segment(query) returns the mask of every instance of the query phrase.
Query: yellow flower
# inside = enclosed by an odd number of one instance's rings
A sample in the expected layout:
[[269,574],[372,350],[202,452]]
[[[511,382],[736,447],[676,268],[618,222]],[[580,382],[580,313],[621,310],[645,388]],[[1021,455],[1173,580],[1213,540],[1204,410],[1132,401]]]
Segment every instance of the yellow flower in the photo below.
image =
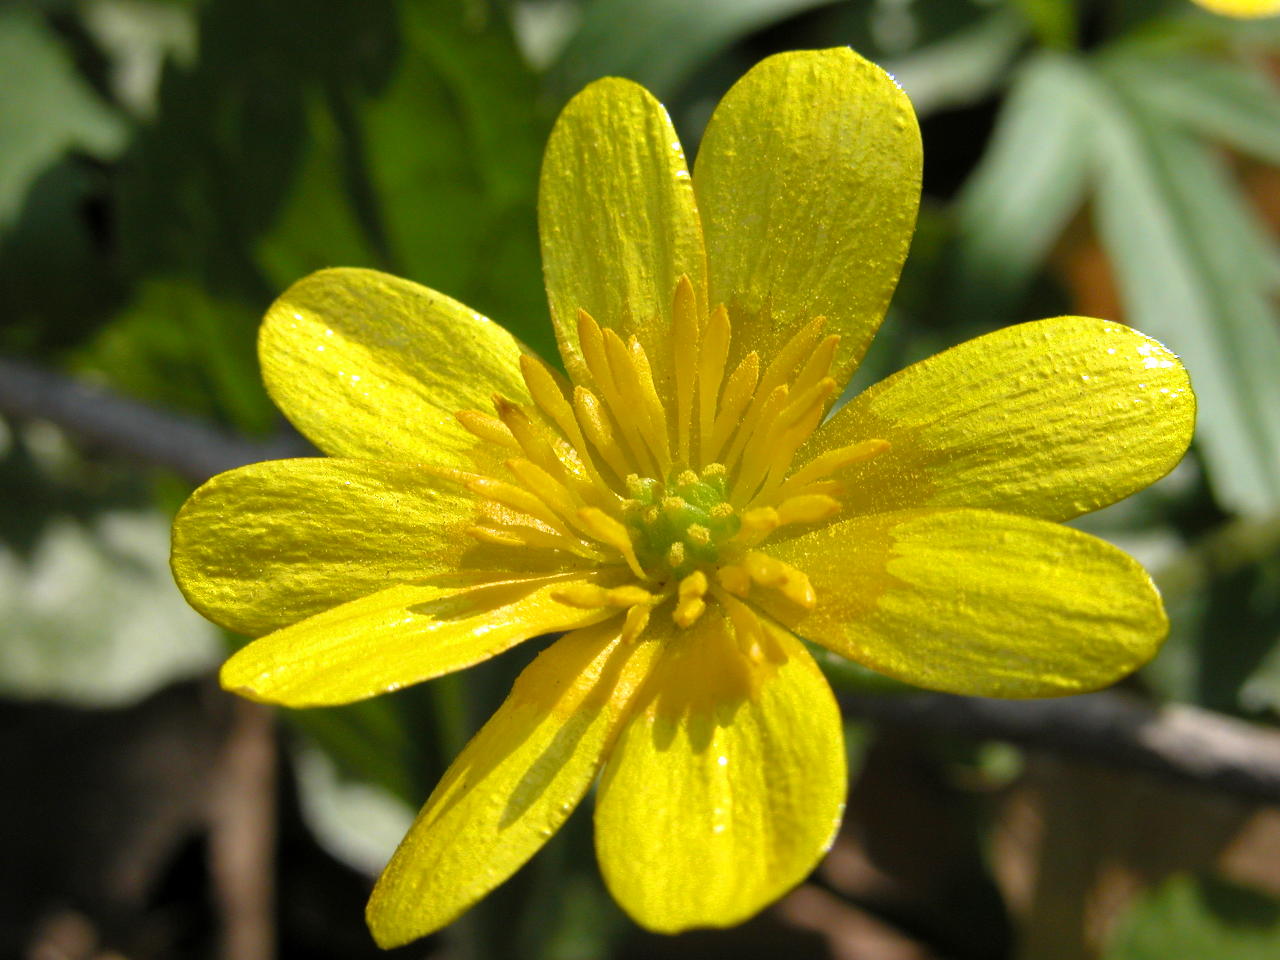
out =
[[1215,13],[1227,16],[1241,18],[1261,18],[1280,14],[1280,0],[1193,0],[1199,5]]
[[636,921],[659,932],[739,923],[799,882],[827,849],[842,814],[846,774],[839,709],[800,636],[892,676],[940,691],[1025,698],[1075,693],[1109,684],[1151,657],[1168,628],[1158,595],[1137,562],[1108,544],[1057,523],[1123,497],[1167,472],[1188,446],[1195,404],[1179,361],[1151,339],[1117,324],[1070,316],[1000,330],[903,370],[823,420],[880,322],[908,247],[920,191],[920,134],[909,102],[887,74],[845,48],[770,57],[730,90],[710,121],[692,177],[665,110],[638,85],[614,78],[593,83],[564,109],[547,146],[540,192],[540,228],[548,294],[568,380],[531,355],[504,330],[442,294],[369,270],[325,270],[296,283],[268,311],[259,342],[265,381],[277,404],[330,458],[261,463],[218,476],[195,493],[174,524],[174,573],[191,603],[215,622],[258,637],[224,665],[222,684],[248,697],[294,706],[346,703],[460,669],[542,634],[565,632],[524,671],[505,703],[451,766],[379,881],[367,912],[377,942],[398,945],[447,924],[519,868],[561,824],[603,770],[594,809],[598,858],[610,892]]

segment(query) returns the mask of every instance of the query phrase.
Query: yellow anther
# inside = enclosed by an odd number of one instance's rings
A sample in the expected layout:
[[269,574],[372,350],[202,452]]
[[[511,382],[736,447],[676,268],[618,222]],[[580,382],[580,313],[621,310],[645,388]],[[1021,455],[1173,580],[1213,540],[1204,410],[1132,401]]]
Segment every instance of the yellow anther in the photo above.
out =
[[752,579],[748,571],[743,566],[732,564],[727,564],[719,567],[716,572],[716,580],[722,588],[730,593],[740,597],[748,596],[752,583]]
[[727,473],[727,468],[723,463],[713,462],[702,468],[701,475],[704,480],[712,480],[725,477]]
[[466,530],[467,535],[480,542],[504,546],[522,547],[526,545],[523,539],[512,532],[479,526],[470,526]]
[[708,452],[710,448],[715,412],[729,347],[731,331],[727,310],[721,304],[712,313],[703,332],[698,364],[699,446],[701,462],[708,462],[711,458]]
[[599,399],[585,387],[577,386],[574,391],[573,404],[574,414],[586,437],[597,450],[608,465],[620,476],[626,475],[630,467],[625,454],[616,441],[606,413]]
[[784,489],[796,489],[804,485],[827,477],[845,467],[868,460],[890,449],[890,443],[882,439],[870,439],[859,443],[826,452],[811,461],[788,478]]
[[700,570],[692,573],[681,580],[678,589],[678,601],[672,616],[676,624],[684,628],[691,626],[702,614],[707,607],[703,598],[707,592],[709,584],[705,573]]
[[507,426],[499,419],[489,414],[473,410],[463,410],[455,413],[455,418],[471,433],[480,439],[505,447],[515,449],[519,447],[515,437]]
[[756,584],[778,590],[784,597],[805,609],[812,609],[816,604],[816,594],[806,574],[790,565],[761,553],[753,551],[743,555],[741,564]]
[[699,475],[694,471],[689,469],[685,469],[678,474],[675,480],[676,486],[687,486],[699,483]]
[[686,528],[685,535],[685,539],[691,544],[699,546],[705,546],[711,543],[712,535],[711,531],[705,526],[698,524],[691,524]]
[[686,628],[692,626],[706,610],[706,602],[700,597],[679,600],[672,615],[674,621],[679,627]]
[[690,449],[690,429],[692,421],[693,399],[697,372],[696,361],[700,337],[696,294],[688,276],[683,274],[677,280],[673,301],[672,337],[673,365],[676,391],[677,455],[680,462],[688,462]]
[[637,585],[631,584],[613,588],[608,591],[608,601],[610,605],[621,607],[629,607],[639,604],[652,604],[659,598]]
[[678,588],[678,598],[683,599],[694,597],[701,598],[707,592],[709,585],[706,575],[703,571],[697,570],[682,579]]
[[541,466],[528,459],[520,458],[513,458],[504,462],[508,469],[519,479],[526,489],[535,495],[559,515],[575,525],[576,512],[580,504],[569,489]]
[[675,541],[669,546],[666,557],[668,566],[672,569],[677,569],[685,563],[686,552],[684,544],[679,541]]
[[482,476],[469,476],[464,483],[472,493],[485,497],[519,512],[540,520],[558,532],[568,533],[568,529],[563,521],[546,503],[529,491],[509,483]]
[[753,351],[745,356],[728,379],[720,399],[720,408],[713,423],[710,442],[702,451],[705,460],[718,456],[734,430],[739,428],[743,420],[743,415],[754,394],[759,374],[759,355]]
[[771,507],[762,507],[745,511],[740,519],[742,524],[739,536],[744,537],[766,535],[778,527],[782,521],[777,510]]
[[762,553],[752,551],[742,557],[741,564],[745,569],[754,583],[767,587],[780,587],[785,583],[787,578],[786,565],[772,557]]
[[825,338],[814,350],[807,360],[792,384],[793,391],[798,393],[808,388],[813,384],[828,376],[835,352],[841,339],[839,335],[833,334]]
[[570,583],[552,592],[551,597],[559,603],[582,609],[594,609],[607,606],[616,605],[610,602],[609,595],[610,591],[595,584],[581,583]]
[[759,663],[764,659],[764,651],[763,647],[764,631],[759,619],[750,607],[733,597],[722,593],[717,593],[717,599],[724,605],[734,629],[736,641],[742,653],[753,661]]
[[651,609],[650,605],[635,605],[628,610],[621,633],[621,640],[626,643],[633,643],[640,637],[647,626],[650,618]]
[[623,557],[631,571],[642,580],[650,579],[638,561],[632,541],[624,525],[598,508],[592,507],[584,507],[578,511],[578,517],[591,535],[601,542],[616,549]]
[[783,525],[799,523],[815,523],[829,518],[840,512],[841,506],[838,500],[829,496],[818,494],[808,494],[789,498],[781,502],[776,511],[779,523]]

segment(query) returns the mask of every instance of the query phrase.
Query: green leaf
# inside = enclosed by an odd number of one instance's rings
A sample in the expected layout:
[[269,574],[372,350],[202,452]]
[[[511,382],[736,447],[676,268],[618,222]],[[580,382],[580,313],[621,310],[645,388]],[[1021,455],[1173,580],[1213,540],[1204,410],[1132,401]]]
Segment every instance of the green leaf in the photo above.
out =
[[278,420],[259,377],[255,347],[259,313],[235,301],[212,296],[196,281],[181,277],[156,277],[139,284],[134,298],[77,357],[81,370],[95,373],[130,395],[166,407],[175,408],[225,422],[251,433],[266,433]]
[[438,289],[497,320],[547,356],[555,353],[541,279],[534,211],[538,168],[548,121],[537,106],[537,83],[518,55],[506,22],[489,3],[462,5],[447,0],[405,0],[393,8],[397,56],[387,57],[383,82],[365,87],[327,83],[306,96],[304,153],[287,199],[255,247],[258,260],[277,288],[316,268],[338,264],[386,269]]
[[1199,400],[1198,444],[1206,459],[1211,483],[1223,508],[1244,513],[1268,513],[1280,508],[1280,431],[1280,376],[1280,319],[1270,298],[1274,288],[1273,253],[1260,249],[1260,239],[1223,169],[1202,145],[1149,115],[1118,88],[1097,83],[1093,133],[1096,218],[1102,241],[1112,260],[1130,323],[1163,341],[1184,358]]
[[957,200],[956,308],[962,315],[1006,315],[1018,296],[1022,294],[1070,219],[1083,202],[1090,156],[1089,134],[1094,97],[1090,82],[1078,60],[1055,54],[1039,54],[1017,72],[983,160],[963,188]]
[[79,150],[101,159],[113,158],[125,144],[128,127],[114,111],[99,99],[77,71],[71,58],[53,33],[35,13],[16,7],[0,8],[0,106],[0,232],[9,225],[34,179],[69,150]]
[[1103,63],[1108,75],[1123,86],[1133,98],[1164,119],[1267,162],[1280,165],[1280,85],[1260,67],[1187,55],[1154,56],[1135,53],[1108,57]]
[[569,94],[591,81],[605,75],[623,76],[641,83],[661,99],[671,96],[700,63],[730,43],[765,26],[833,1],[830,0],[609,0],[592,0],[584,5],[582,22],[552,71],[552,82],[562,94]]
[[1018,8],[1031,26],[1043,45],[1053,49],[1068,49],[1075,46],[1077,38],[1077,12],[1074,0],[1012,0],[1012,5]]
[[1176,875],[1138,900],[1120,922],[1103,955],[1103,960],[1268,960],[1280,955],[1280,902],[1260,892],[1211,877]]
[[63,515],[47,521],[32,549],[25,555],[0,542],[0,695],[24,699],[52,699],[84,706],[116,706],[135,702],[170,682],[208,671],[219,659],[223,649],[219,633],[190,609],[173,588],[168,568],[169,526],[167,518],[153,511],[112,508],[84,523]]
[[908,54],[886,62],[885,69],[893,75],[908,95],[917,114],[922,117],[941,109],[968,106],[989,95],[1004,78],[1010,63],[1026,39],[1026,29],[1020,18],[999,9],[973,23],[962,27],[938,40],[927,43]]

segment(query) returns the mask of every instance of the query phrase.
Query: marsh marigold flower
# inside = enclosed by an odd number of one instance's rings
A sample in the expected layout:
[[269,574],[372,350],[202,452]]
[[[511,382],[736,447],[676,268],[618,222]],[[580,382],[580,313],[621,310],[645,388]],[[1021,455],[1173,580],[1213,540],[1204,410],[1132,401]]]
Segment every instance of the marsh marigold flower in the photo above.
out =
[[846,48],[774,56],[747,73],[713,113],[692,174],[665,110],[641,87],[618,78],[594,82],[568,104],[551,133],[540,184],[540,229],[548,297],[567,377],[537,358],[500,327],[440,293],[371,270],[328,269],[297,282],[268,311],[259,342],[265,381],[276,403],[330,457],[261,463],[219,475],[193,494],[174,524],[174,572],[191,603],[213,621],[258,638],[226,662],[222,684],[247,697],[294,706],[346,703],[458,670],[541,635],[562,633],[521,674],[505,703],[453,762],[380,879],[367,909],[371,930],[382,945],[399,944],[444,926],[515,871],[557,830],[598,777],[594,829],[599,863],[611,893],[638,923],[660,932],[741,922],[800,881],[830,845],[847,791],[841,720],[832,692],[800,637],[920,687],[990,696],[1035,698],[1106,686],[1150,658],[1168,629],[1158,594],[1139,565],[1118,548],[1058,523],[1126,496],[1168,472],[1189,443],[1194,403],[1182,365],[1160,344],[1119,324],[1071,316],[1003,329],[906,368],[827,416],[883,315],[909,244],[920,191],[920,139],[911,105],[890,77]]

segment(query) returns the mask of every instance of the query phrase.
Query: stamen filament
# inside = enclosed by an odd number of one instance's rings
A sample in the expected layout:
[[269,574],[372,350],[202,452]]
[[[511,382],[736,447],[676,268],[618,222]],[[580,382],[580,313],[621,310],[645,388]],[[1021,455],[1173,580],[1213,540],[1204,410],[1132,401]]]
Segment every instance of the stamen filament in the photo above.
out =
[[527,354],[522,354],[520,358],[521,369],[525,382],[536,405],[554,422],[577,453],[578,457],[594,483],[604,491],[609,491],[608,486],[600,475],[590,455],[585,438],[571,406],[552,373],[542,362]]

